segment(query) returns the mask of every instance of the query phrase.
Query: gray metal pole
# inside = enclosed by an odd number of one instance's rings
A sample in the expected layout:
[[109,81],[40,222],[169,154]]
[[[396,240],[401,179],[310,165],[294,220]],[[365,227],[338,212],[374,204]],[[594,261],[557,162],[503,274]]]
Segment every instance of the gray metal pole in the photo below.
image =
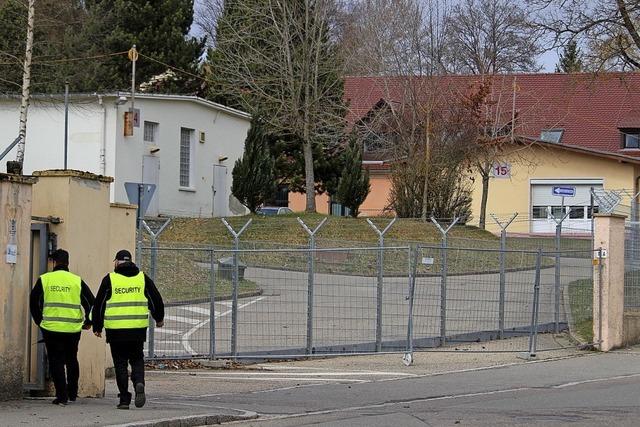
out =
[[240,237],[251,223],[253,219],[249,219],[241,229],[237,233],[225,219],[226,218],[221,218],[221,220],[233,237],[234,241],[233,252],[232,292],[232,323],[231,346],[231,352],[234,359],[237,357],[237,338],[238,300],[238,286],[239,282],[238,273],[238,261],[239,241]]
[[0,161],[20,142],[21,138],[19,137],[17,137],[0,155]]
[[538,248],[538,252],[536,258],[536,267],[534,283],[534,287],[532,309],[529,342],[529,358],[535,357],[537,349],[537,335],[538,321],[539,301],[540,281],[542,250]]
[[442,235],[441,246],[441,302],[440,306],[441,310],[440,317],[440,330],[441,344],[443,347],[446,343],[446,332],[447,310],[447,292],[448,254],[448,233],[458,221],[460,218],[455,218],[453,222],[445,229],[441,226],[435,218],[431,216],[431,220],[440,231]]
[[[155,236],[152,236],[151,247],[150,272],[150,276],[151,280],[155,283],[156,279],[157,263],[158,249],[157,251],[157,240]],[[148,357],[151,358],[155,357],[155,323],[154,319],[150,316],[149,322],[148,341]]]
[[382,336],[383,322],[382,318],[383,314],[383,292],[384,288],[383,284],[384,270],[384,235],[379,235],[379,248],[377,260],[378,268],[377,286],[376,325],[376,352],[382,352]]
[[382,231],[369,219],[366,220],[378,235],[379,249],[377,259],[377,270],[378,275],[377,280],[377,287],[376,294],[377,292],[376,317],[376,351],[381,353],[382,349],[383,317],[383,304],[384,282],[384,237],[387,232],[396,221],[397,217],[392,220]]
[[555,266],[554,294],[554,332],[559,334],[559,326],[560,304],[560,284],[561,274],[560,263],[561,259],[560,255],[561,245],[562,221],[556,225],[556,243]]
[[309,240],[308,267],[308,289],[307,303],[308,307],[307,312],[307,340],[306,344],[307,350],[307,354],[312,354],[313,350],[313,329],[314,307],[314,252],[316,244],[315,241],[315,237],[312,233]]
[[209,307],[210,325],[210,336],[209,357],[211,360],[215,359],[216,351],[216,327],[215,304],[215,253],[212,249],[210,252],[210,303]]
[[326,222],[328,218],[324,218],[312,231],[300,218],[297,218],[298,221],[309,236],[308,272],[307,306],[307,335],[306,350],[307,354],[312,354],[313,350],[313,331],[314,309],[314,288],[315,250],[316,244],[315,237],[317,233]]
[[68,128],[69,96],[69,86],[68,82],[65,82],[64,108],[64,165],[64,169],[67,170],[68,168]]
[[144,185],[139,183],[138,188],[138,196],[137,219],[137,226],[136,257],[136,264],[141,265],[142,255],[141,253],[142,249],[142,231],[143,223],[141,205],[143,197],[144,197],[143,193]]
[[407,331],[407,339],[405,359],[405,364],[410,365],[412,360],[413,346],[413,315],[415,295],[416,270],[418,249],[410,246],[408,251],[409,259],[409,293],[408,297],[409,301]]
[[506,264],[505,260],[506,256],[507,236],[507,229],[509,226],[519,214],[515,212],[507,223],[502,223],[495,215],[491,214],[492,217],[501,229],[500,252],[499,264],[500,268],[499,287],[499,339],[504,339],[505,309],[506,277]]
[[233,265],[232,282],[232,335],[231,350],[233,358],[237,358],[237,331],[238,327],[237,323],[238,317],[238,260],[239,240],[239,236],[235,235],[234,240]]
[[441,344],[443,347],[446,343],[446,332],[447,310],[447,272],[448,264],[447,266],[448,259],[447,255],[448,249],[448,243],[447,234],[445,233],[442,238],[441,245],[441,256],[442,260],[441,271],[441,299],[440,330]]
[[505,229],[502,229],[501,232],[500,251],[499,262],[500,273],[499,284],[499,338],[502,339],[504,338],[505,319],[505,303],[506,281],[505,260],[506,252],[506,241],[507,233]]

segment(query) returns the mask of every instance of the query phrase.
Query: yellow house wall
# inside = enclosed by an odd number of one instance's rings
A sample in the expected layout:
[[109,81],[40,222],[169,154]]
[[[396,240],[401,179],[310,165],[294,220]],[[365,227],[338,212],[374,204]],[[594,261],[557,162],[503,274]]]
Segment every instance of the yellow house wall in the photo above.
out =
[[[487,229],[493,232],[500,231],[488,214],[493,213],[500,216],[508,216],[518,211],[521,219],[528,219],[530,215],[530,180],[535,179],[556,179],[560,182],[564,179],[602,179],[605,189],[635,189],[636,166],[614,160],[601,157],[545,147],[531,147],[500,160],[511,163],[512,174],[511,179],[490,179],[487,207]],[[479,220],[482,190],[482,181],[479,175],[474,178],[473,186],[472,219],[470,225],[477,225]],[[529,221],[516,221],[508,228],[511,233],[528,233],[530,229]]]
[[[23,391],[23,371],[27,344],[26,340],[29,317],[28,305],[30,288],[29,284],[32,184],[31,180],[12,176],[2,175],[0,180],[0,319],[2,326],[0,330],[0,400],[17,399],[21,398]],[[10,239],[8,223],[12,220],[16,221],[17,262],[13,264],[6,263],[6,249]]]

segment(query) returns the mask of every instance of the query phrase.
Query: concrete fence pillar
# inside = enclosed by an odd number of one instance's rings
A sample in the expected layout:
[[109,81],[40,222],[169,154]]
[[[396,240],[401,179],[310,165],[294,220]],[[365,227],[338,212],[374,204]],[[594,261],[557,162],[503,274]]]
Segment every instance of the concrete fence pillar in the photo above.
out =
[[35,179],[13,175],[0,174],[0,319],[1,323],[0,332],[0,400],[19,399],[23,393],[23,372],[27,342],[29,287],[32,186]]
[[602,260],[602,266],[594,265],[593,308],[593,325],[594,341],[601,341],[600,350],[607,351],[623,346],[624,287],[625,259],[625,216],[612,214],[595,215],[594,236],[594,245],[596,249],[601,248],[606,251],[606,256]]

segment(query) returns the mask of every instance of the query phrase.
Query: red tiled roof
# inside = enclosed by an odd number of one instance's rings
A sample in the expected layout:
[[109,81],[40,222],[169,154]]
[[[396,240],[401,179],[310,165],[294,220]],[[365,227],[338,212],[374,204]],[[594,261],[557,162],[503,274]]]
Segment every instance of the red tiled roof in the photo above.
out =
[[[492,84],[492,98],[500,108],[502,116],[510,117],[512,112],[514,79],[516,88],[515,95],[515,108],[518,114],[516,134],[537,139],[543,129],[565,129],[560,143],[602,151],[635,156],[640,156],[640,150],[622,150],[620,128],[640,128],[640,73],[574,74],[515,74],[494,76]],[[406,78],[396,77],[347,77],[345,81],[345,98],[349,106],[347,117],[348,123],[353,123],[366,115],[381,99],[391,104],[402,102]],[[482,76],[463,75],[438,77],[437,87],[446,87],[469,92],[471,87],[480,83]]]

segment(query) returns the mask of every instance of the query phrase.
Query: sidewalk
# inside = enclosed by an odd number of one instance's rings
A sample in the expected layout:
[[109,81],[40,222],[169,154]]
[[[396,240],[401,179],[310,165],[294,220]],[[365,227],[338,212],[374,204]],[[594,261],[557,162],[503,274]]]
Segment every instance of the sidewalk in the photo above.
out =
[[183,427],[191,425],[211,425],[231,421],[251,419],[257,417],[254,413],[245,411],[222,408],[206,405],[199,407],[193,407],[181,405],[173,405],[165,403],[159,404],[150,401],[142,408],[137,410],[132,403],[130,410],[118,410],[114,407],[117,403],[117,398],[112,395],[101,399],[80,399],[76,402],[64,407],[51,404],[51,399],[26,399],[21,401],[5,402],[0,402],[0,427],[31,426],[62,427],[89,426],[118,426],[145,427],[160,426],[164,427],[177,426]]

